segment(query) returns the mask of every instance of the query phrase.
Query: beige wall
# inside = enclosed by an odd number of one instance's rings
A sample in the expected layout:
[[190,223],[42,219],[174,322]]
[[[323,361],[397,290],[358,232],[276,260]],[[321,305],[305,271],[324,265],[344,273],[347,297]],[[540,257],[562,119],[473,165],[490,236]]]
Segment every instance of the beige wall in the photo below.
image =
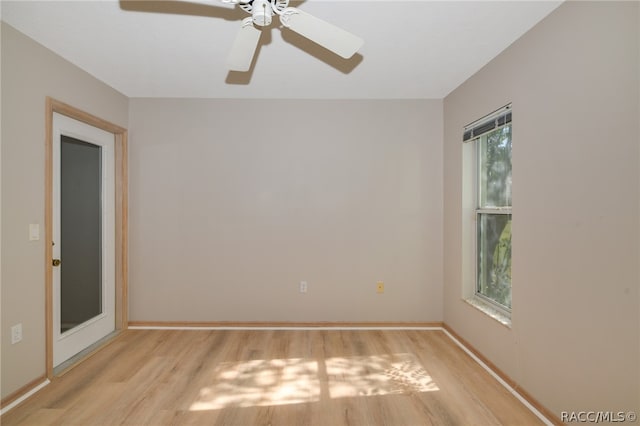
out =
[[[640,409],[640,291],[640,239],[639,8],[637,3],[568,2],[442,101],[262,101],[128,99],[2,23],[1,32],[1,208],[2,398],[44,373],[44,241],[28,242],[27,224],[44,222],[44,96],[51,96],[130,129],[130,314],[132,320],[172,321],[438,321],[442,319],[552,411]],[[514,309],[512,330],[498,324],[462,301],[462,210],[461,129],[465,124],[512,100],[514,108]],[[24,341],[10,345],[10,326],[23,322]],[[309,292],[302,296],[297,289],[299,280],[309,281]],[[375,295],[375,281],[386,282],[385,295]]]
[[[2,300],[4,299],[2,295],[2,244],[2,199],[2,128],[2,92],[2,57],[1,53],[2,45],[2,26],[0,23],[0,309],[2,308]],[[2,317],[2,312],[0,311],[0,347],[3,343],[6,334],[11,332],[3,326]],[[3,374],[1,365],[0,366],[0,400],[4,395],[2,389],[4,388],[1,383]],[[2,5],[0,1],[0,15],[1,17]],[[0,351],[1,352],[1,346]],[[0,363],[1,364],[1,358]]]
[[[562,410],[640,410],[639,280],[639,100],[639,3],[567,2],[452,93],[444,100],[444,321],[559,417]],[[513,327],[509,330],[462,301],[462,184],[462,126],[509,102],[513,101]]]
[[[39,223],[44,237],[44,125],[45,97],[50,96],[126,128],[128,120],[128,99],[83,71],[29,39],[3,22],[1,28],[2,81],[2,158],[1,173],[2,220],[1,321],[2,326],[1,359],[1,397],[6,396],[27,383],[45,374],[44,270],[44,240],[33,242],[28,241],[28,224]],[[18,322],[23,324],[23,341],[14,345],[10,344],[10,327]]]
[[[436,321],[442,320],[442,101],[289,101],[132,99],[130,105],[130,319],[137,321]],[[376,280],[385,280],[385,294],[375,294]],[[298,282],[308,281],[308,294],[298,293]]]

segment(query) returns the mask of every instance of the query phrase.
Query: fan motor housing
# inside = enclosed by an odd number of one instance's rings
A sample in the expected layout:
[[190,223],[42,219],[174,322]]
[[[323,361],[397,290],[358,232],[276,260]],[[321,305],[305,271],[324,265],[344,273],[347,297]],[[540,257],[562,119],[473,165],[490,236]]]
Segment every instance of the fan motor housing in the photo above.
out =
[[266,26],[271,24],[272,20],[272,12],[271,5],[266,1],[262,1],[258,0],[255,5],[256,7],[253,8],[252,15],[254,24],[260,26]]
[[271,24],[274,11],[278,16],[284,9],[288,7],[289,0],[251,0],[246,3],[240,3],[239,6],[244,10],[252,15],[253,23],[258,26],[267,26]]

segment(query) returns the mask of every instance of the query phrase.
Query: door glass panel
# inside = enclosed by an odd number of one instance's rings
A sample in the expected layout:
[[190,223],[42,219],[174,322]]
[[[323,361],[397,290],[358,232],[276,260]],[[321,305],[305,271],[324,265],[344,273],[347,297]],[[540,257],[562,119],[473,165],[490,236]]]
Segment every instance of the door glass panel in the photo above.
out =
[[89,320],[102,313],[102,215],[101,211],[102,187],[102,158],[101,147],[66,136],[61,136],[61,169],[60,173],[61,221],[61,254],[61,280],[60,284],[61,316],[60,333],[65,332]]

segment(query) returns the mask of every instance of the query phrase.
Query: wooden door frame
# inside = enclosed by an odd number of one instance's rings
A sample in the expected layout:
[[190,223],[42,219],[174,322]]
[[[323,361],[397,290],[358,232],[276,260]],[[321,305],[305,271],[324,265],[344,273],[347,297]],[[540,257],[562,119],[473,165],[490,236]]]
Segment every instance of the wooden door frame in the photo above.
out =
[[53,292],[52,241],[53,225],[52,221],[53,201],[53,114],[58,113],[69,117],[106,131],[115,135],[114,153],[115,177],[115,290],[115,328],[117,332],[127,329],[128,319],[128,176],[127,130],[119,126],[47,96],[46,101],[45,126],[45,316],[46,338],[46,377],[51,380],[54,376],[53,355]]

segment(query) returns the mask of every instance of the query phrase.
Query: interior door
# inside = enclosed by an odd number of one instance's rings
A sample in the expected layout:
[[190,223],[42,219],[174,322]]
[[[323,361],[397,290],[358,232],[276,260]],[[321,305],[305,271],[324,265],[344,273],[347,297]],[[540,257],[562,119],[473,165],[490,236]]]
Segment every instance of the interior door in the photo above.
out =
[[53,203],[52,222],[53,248],[53,367],[59,365],[109,334],[115,330],[115,180],[114,155],[115,135],[55,112],[53,118]]

